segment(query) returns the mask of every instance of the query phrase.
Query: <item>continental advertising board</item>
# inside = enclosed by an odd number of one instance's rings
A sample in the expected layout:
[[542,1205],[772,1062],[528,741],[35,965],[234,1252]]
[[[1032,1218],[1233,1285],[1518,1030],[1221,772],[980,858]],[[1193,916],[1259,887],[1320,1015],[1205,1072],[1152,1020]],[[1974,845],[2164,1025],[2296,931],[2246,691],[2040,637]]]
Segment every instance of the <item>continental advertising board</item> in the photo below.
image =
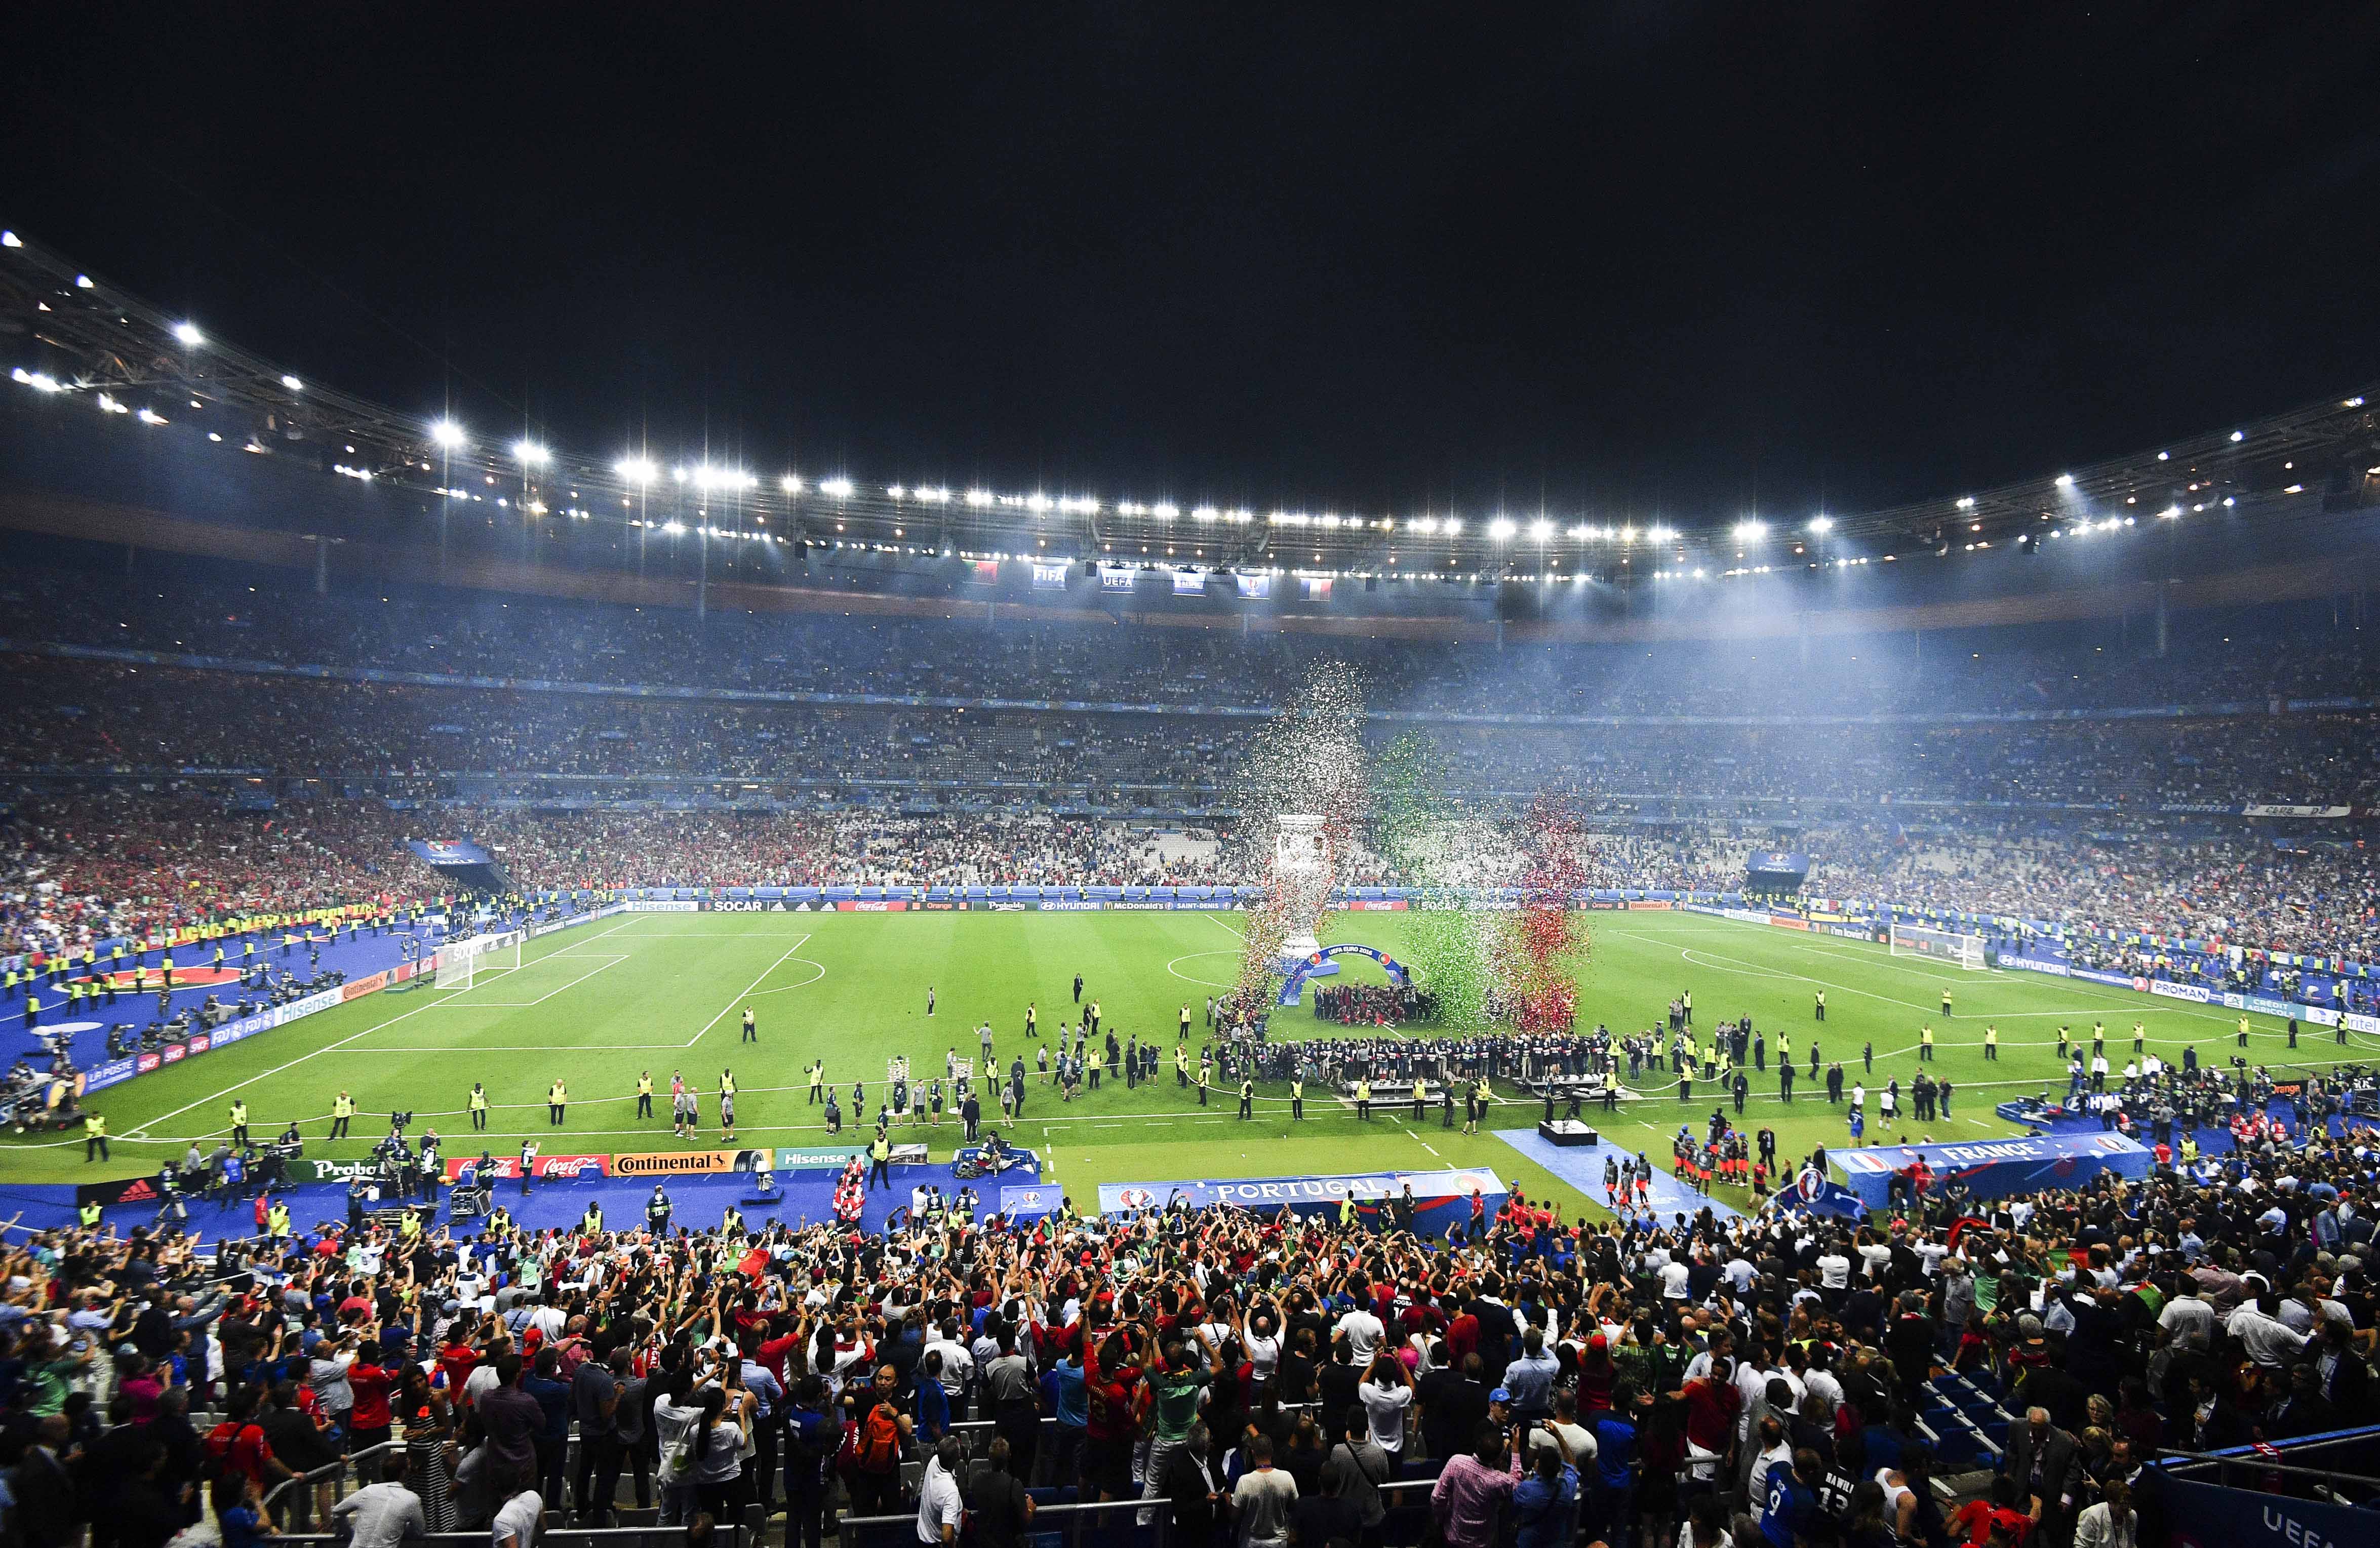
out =
[[770,1169],[773,1155],[767,1148],[663,1152],[634,1152],[614,1154],[611,1161],[611,1175],[625,1177],[665,1177],[674,1176],[707,1175]]

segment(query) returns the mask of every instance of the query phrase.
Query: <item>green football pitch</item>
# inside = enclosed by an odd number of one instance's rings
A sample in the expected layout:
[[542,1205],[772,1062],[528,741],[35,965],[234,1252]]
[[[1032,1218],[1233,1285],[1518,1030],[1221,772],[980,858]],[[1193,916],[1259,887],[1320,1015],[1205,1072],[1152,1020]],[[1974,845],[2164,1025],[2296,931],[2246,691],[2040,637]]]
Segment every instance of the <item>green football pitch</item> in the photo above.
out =
[[[485,1140],[502,1153],[529,1135],[550,1154],[716,1147],[719,1075],[735,1071],[741,1143],[794,1145],[825,1138],[801,1073],[817,1057],[844,1093],[848,1138],[850,1083],[866,1081],[870,1112],[884,1099],[887,1059],[905,1054],[922,1083],[950,1051],[976,1053],[975,1025],[989,1019],[1002,1064],[1021,1047],[1028,1001],[1050,1033],[1073,1016],[1075,973],[1118,1034],[1157,1038],[1166,1061],[1157,1082],[1129,1091],[1114,1081],[1069,1103],[1032,1082],[1023,1122],[1005,1132],[1036,1149],[1078,1203],[1095,1198],[1097,1183],[1485,1165],[1576,1209],[1588,1201],[1487,1132],[1469,1138],[1383,1100],[1367,1124],[1323,1092],[1308,1091],[1305,1122],[1291,1123],[1285,1086],[1260,1088],[1256,1120],[1237,1120],[1233,1094],[1217,1090],[1208,1109],[1175,1083],[1170,1065],[1179,1009],[1231,981],[1245,917],[1225,913],[628,914],[532,942],[516,969],[482,972],[468,991],[378,993],[96,1097],[114,1137],[114,1163],[85,1164],[80,1139],[10,1138],[0,1162],[8,1181],[50,1182],[132,1175],[226,1132],[229,1103],[242,1098],[260,1138],[298,1121],[311,1157],[362,1158],[397,1108],[443,1131],[450,1155],[474,1143],[465,1107],[473,1081],[484,1081],[493,1106]],[[1920,1025],[1937,1028],[1936,1074],[1958,1084],[1953,1118],[1881,1125],[1870,1094],[1868,1140],[1973,1139],[2016,1131],[1992,1113],[1995,1102],[2064,1085],[2056,1030],[2107,1023],[2110,1066],[2121,1069],[2137,1019],[2160,1057],[2228,1063],[2237,1013],[2032,973],[1945,971],[1872,945],[1678,913],[1589,914],[1581,1019],[1627,1032],[1653,1024],[1680,990],[1692,990],[1697,1029],[1749,1012],[1772,1055],[1741,1124],[1776,1127],[1783,1155],[1846,1142],[1844,1114],[1805,1078],[1791,1105],[1779,1101],[1774,1049],[1788,1035],[1803,1075],[1812,1041],[1858,1079],[1864,1043],[1876,1049],[1869,1091],[1915,1076]],[[1689,1103],[1667,1090],[1587,1118],[1667,1169],[1669,1135],[1707,1117],[1718,1097],[1699,1081]],[[2250,1059],[2278,1067],[2373,1056],[2368,1037],[2343,1050],[2319,1027],[2291,1054],[2281,1020],[2254,1017]],[[1324,937],[1402,951],[1409,915],[1336,913]],[[667,1094],[673,1071],[706,1093],[700,1139],[673,1140]],[[1485,1128],[1534,1127],[1539,1105],[1505,1086]],[[1298,1006],[1276,1014],[1276,1037],[1328,1037],[1332,1028]],[[358,1105],[351,1140],[326,1142],[332,1101],[344,1089]],[[908,1131],[945,1159],[958,1136],[952,1118]],[[638,1121],[633,1092],[640,1069],[655,1079],[657,1118]],[[548,1126],[544,1093],[556,1078],[569,1089],[566,1126]],[[1980,1042],[1987,1021],[1999,1026],[2000,1059],[1986,1063]],[[1378,978],[1368,959],[1338,958],[1353,981]],[[759,1019],[758,1046],[739,1042],[747,1006]],[[1823,986],[1830,1019],[1814,1023],[1813,994]],[[1938,1013],[1945,983],[1954,992],[1955,1019]]]

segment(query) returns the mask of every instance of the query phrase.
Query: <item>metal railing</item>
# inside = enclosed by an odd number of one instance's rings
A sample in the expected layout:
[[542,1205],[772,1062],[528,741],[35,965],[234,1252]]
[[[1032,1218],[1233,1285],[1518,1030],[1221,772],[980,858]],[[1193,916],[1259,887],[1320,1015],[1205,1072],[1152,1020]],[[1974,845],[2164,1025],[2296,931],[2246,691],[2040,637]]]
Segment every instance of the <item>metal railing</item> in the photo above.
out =
[[323,1484],[331,1487],[329,1505],[335,1505],[358,1479],[365,1484],[378,1481],[380,1458],[403,1452],[405,1443],[392,1439],[341,1457],[329,1464],[281,1481],[267,1492],[261,1505],[276,1519],[285,1518],[300,1533],[312,1525],[312,1513],[319,1501],[318,1492]]
[[[1171,1509],[1162,1500],[1155,1503],[1149,1526],[1136,1526],[1135,1518],[1145,1505],[1140,1499],[1120,1500],[1037,1506],[1030,1520],[1030,1534],[1038,1548],[1048,1548],[1053,1533],[1064,1548],[1168,1548]],[[911,1548],[917,1542],[918,1517],[915,1509],[896,1516],[843,1517],[835,1528],[839,1548]]]
[[[539,1530],[536,1548],[686,1548],[687,1528],[676,1526],[597,1529],[555,1527]],[[486,1548],[490,1534],[485,1529],[471,1532],[438,1533],[407,1541],[429,1548]],[[274,1548],[346,1548],[345,1539],[326,1533],[285,1533],[273,1536]],[[723,1523],[715,1528],[711,1542],[718,1548],[739,1548],[759,1543],[748,1529]],[[914,1516],[900,1518],[914,1527]]]

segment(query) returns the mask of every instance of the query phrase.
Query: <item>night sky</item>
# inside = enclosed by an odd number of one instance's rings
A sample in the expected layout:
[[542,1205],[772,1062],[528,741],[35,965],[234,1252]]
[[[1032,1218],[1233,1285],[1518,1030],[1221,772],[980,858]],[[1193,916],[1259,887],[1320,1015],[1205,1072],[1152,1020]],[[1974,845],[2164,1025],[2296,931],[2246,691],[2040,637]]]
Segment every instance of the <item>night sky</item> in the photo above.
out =
[[2027,476],[2331,395],[2380,375],[2380,11],[2366,5],[1380,6],[801,6],[797,22],[743,23],[688,6],[51,6],[11,22],[0,222],[309,377],[508,436],[526,424],[557,444],[606,457],[636,440],[775,471],[1352,511],[1554,507],[1693,522],[1858,509]]

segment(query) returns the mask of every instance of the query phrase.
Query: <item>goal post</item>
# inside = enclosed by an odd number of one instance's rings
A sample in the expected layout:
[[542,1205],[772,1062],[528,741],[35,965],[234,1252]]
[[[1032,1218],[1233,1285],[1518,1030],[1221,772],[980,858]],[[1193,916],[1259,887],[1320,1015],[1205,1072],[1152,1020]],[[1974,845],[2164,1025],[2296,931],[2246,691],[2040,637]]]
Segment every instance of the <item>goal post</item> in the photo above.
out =
[[1968,970],[1983,970],[1987,967],[1985,942],[1981,935],[1896,923],[1890,927],[1888,951],[1892,957],[1914,957],[1926,958]]
[[474,942],[467,940],[440,946],[436,953],[434,988],[439,991],[468,991],[472,987],[478,953],[473,949]]
[[434,986],[437,990],[470,990],[478,972],[518,969],[522,962],[523,932],[514,931],[499,934],[480,935],[450,942],[436,949]]

